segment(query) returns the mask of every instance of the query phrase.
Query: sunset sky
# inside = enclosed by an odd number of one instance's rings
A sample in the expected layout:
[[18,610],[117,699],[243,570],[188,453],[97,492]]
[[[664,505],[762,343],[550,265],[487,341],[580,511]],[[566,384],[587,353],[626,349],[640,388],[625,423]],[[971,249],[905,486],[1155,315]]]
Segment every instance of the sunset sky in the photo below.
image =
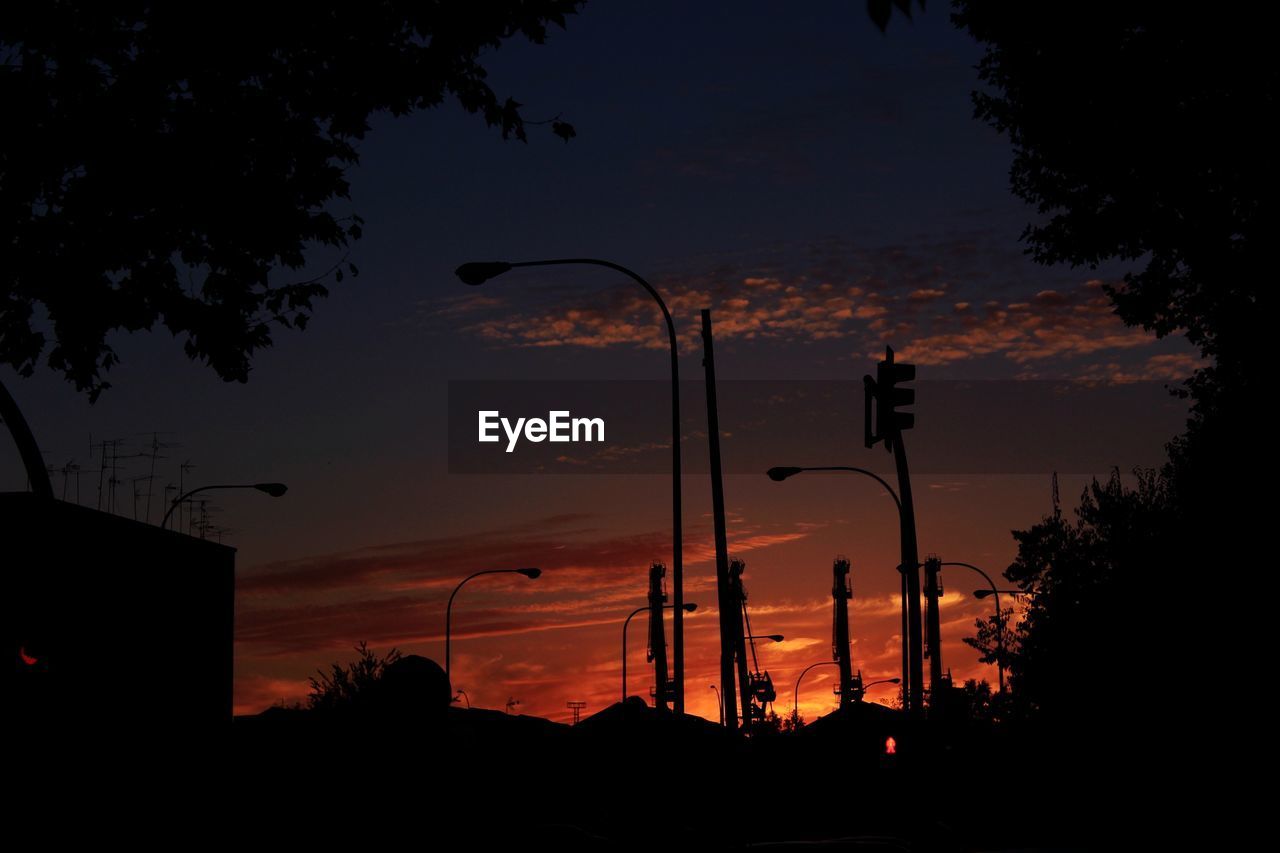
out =
[[[622,618],[644,603],[650,561],[671,562],[669,432],[651,436],[652,473],[450,474],[447,383],[462,380],[665,380],[666,339],[653,303],[630,280],[601,269],[518,270],[475,290],[459,284],[452,270],[466,260],[599,256],[638,270],[666,295],[679,330],[683,378],[702,379],[698,310],[712,308],[721,380],[860,380],[890,344],[928,380],[1120,380],[1141,387],[1184,379],[1198,363],[1191,346],[1121,325],[1100,286],[1126,270],[1041,268],[1024,256],[1017,238],[1031,212],[1008,192],[1009,143],[970,116],[978,49],[934,7],[879,34],[859,3],[774,4],[657,2],[643,5],[593,3],[541,47],[512,42],[491,56],[491,83],[535,120],[563,116],[579,134],[567,145],[539,126],[527,144],[509,142],[452,104],[404,119],[377,121],[352,172],[352,206],[367,222],[350,255],[362,274],[334,286],[305,333],[280,332],[245,385],[225,385],[163,332],[115,340],[122,362],[95,406],[49,371],[24,380],[5,367],[3,380],[25,411],[63,495],[63,465],[96,468],[89,442],[118,437],[137,454],[156,432],[165,443],[154,494],[191,459],[189,482],[285,481],[291,491],[278,501],[250,492],[216,496],[225,542],[237,547],[236,712],[304,699],[315,669],[353,658],[356,643],[443,659],[444,603],[457,580],[478,569],[541,566],[538,581],[504,574],[473,581],[454,605],[454,680],[476,706],[500,708],[513,697],[523,712],[565,721],[567,700],[586,700],[588,715],[619,699]],[[723,417],[730,552],[745,560],[752,627],[788,640],[759,649],[779,691],[778,713],[790,713],[793,680],[805,665],[830,658],[831,558],[840,553],[852,561],[854,660],[869,681],[901,674],[896,522],[891,501],[867,479],[813,474],[774,484],[741,457],[748,424]],[[1072,434],[1050,436],[1014,405],[988,414],[955,464],[924,465],[915,482],[920,551],[1001,571],[1016,554],[1011,533],[1050,512],[1050,478],[1060,452],[1062,500],[1072,506],[1090,476],[1156,463],[1180,419],[1175,400],[1140,405],[1124,455],[1082,470]],[[709,480],[693,472],[684,477],[686,598],[701,606],[687,621],[687,710],[714,719],[718,656]],[[780,465],[861,465],[890,471],[885,452],[866,450],[846,417],[817,420],[777,407],[762,410]],[[958,679],[996,677],[961,640],[992,605],[971,598],[981,579],[959,568],[944,572],[944,660]],[[807,675],[799,709],[808,718],[833,708],[831,667]],[[706,470],[705,411],[686,411],[687,472]],[[630,693],[649,696],[643,618],[631,632]],[[116,500],[132,514],[133,478],[146,474],[150,461],[129,459]],[[922,455],[947,432],[935,419],[907,437]],[[15,452],[6,445],[4,489],[24,488]],[[80,502],[95,505],[98,474],[80,474]],[[1034,451],[1033,471],[1015,460]]]

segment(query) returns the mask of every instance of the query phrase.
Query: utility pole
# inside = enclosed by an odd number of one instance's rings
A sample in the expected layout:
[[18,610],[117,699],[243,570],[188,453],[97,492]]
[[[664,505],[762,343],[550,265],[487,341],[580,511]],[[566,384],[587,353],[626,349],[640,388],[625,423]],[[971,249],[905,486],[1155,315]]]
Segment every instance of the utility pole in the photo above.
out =
[[[708,428],[713,509],[713,524],[716,555],[716,571],[720,629],[721,690],[724,725],[732,731],[738,731],[738,718],[736,690],[735,651],[741,641],[740,602],[733,599],[730,580],[720,447],[720,438],[716,392],[711,315],[709,309],[703,309],[701,313]],[[744,706],[748,699],[742,696]]]

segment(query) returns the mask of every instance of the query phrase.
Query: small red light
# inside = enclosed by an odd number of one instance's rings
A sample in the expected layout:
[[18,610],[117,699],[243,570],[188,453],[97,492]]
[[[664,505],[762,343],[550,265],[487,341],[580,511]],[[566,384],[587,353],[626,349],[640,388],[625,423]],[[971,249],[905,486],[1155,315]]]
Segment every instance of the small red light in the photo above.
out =
[[25,647],[20,647],[20,657],[22,662],[28,666],[35,666],[39,661],[38,657],[31,656],[26,652]]
[[897,746],[895,738],[890,736],[885,740],[884,751],[886,755],[895,755]]

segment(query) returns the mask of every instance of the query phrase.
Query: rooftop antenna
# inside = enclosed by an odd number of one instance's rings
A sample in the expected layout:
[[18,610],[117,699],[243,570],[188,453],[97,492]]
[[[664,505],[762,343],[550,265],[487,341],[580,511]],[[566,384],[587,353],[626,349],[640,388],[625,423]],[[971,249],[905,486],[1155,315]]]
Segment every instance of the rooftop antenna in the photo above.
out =
[[567,707],[571,709],[573,713],[573,726],[579,724],[581,711],[586,707],[587,703],[584,701],[567,701]]
[[155,467],[157,459],[167,458],[158,454],[161,449],[180,447],[178,443],[161,442],[158,437],[159,433],[152,431],[150,446],[150,465],[149,474],[147,478],[148,486],[145,519],[146,523],[150,523],[151,502],[153,490],[152,486],[155,474]]
[[[178,495],[186,494],[185,483],[185,475],[196,467],[189,458],[179,465],[179,474]],[[182,530],[182,507],[180,506],[178,510],[179,517],[174,529]],[[189,505],[190,501],[184,502]],[[190,520],[188,516],[188,524]]]
[[509,696],[505,706],[507,715],[511,714],[514,708],[522,704],[519,700]]
[[79,495],[80,467],[73,458],[62,466],[57,472],[62,474],[63,480],[62,496],[61,499],[65,502],[67,497],[70,475],[74,473],[76,480],[76,502],[79,503]]

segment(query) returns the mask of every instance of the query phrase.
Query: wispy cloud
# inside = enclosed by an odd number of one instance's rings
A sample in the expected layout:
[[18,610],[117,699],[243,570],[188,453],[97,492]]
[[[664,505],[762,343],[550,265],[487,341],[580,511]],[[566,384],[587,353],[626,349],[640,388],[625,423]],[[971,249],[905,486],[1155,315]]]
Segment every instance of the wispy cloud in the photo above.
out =
[[[847,354],[861,358],[889,342],[907,359],[921,365],[946,365],[995,356],[1024,371],[1039,363],[1071,361],[1078,376],[1080,359],[1142,350],[1156,342],[1152,333],[1122,324],[1098,280],[1063,279],[1052,287],[1019,276],[1013,260],[987,257],[989,248],[967,238],[929,244],[862,249],[842,244],[816,244],[798,258],[723,265],[708,273],[669,273],[657,282],[674,317],[693,318],[704,306],[715,309],[717,337],[725,341],[848,342]],[[656,305],[637,288],[577,289],[556,280],[541,289],[542,300],[496,301],[489,293],[453,298],[437,311],[455,328],[497,347],[665,348],[667,344]],[[1125,355],[1122,369],[1138,375],[1167,377],[1187,366],[1185,357],[1143,354],[1152,364],[1139,368]],[[678,322],[683,346],[698,348],[696,322]]]

